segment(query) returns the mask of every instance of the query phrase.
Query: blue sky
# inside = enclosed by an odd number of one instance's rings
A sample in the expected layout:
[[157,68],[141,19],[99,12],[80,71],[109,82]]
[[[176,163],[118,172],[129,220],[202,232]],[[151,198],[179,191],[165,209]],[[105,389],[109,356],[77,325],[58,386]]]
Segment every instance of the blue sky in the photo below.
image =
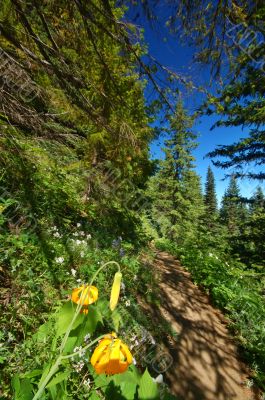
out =
[[[185,45],[181,45],[177,37],[169,37],[165,29],[159,24],[159,29],[152,29],[149,23],[145,23],[143,27],[145,31],[145,40],[148,46],[149,51],[159,62],[175,72],[185,77],[192,79],[196,86],[201,86],[210,90],[210,76],[209,69],[200,67],[193,60],[194,49]],[[228,179],[224,180],[224,175],[230,171],[220,169],[213,166],[210,159],[204,157],[208,152],[214,150],[217,145],[230,144],[248,135],[248,128],[243,130],[241,127],[221,127],[210,130],[211,126],[217,121],[217,116],[203,116],[197,122],[194,129],[198,134],[199,147],[193,152],[196,158],[196,169],[198,173],[202,178],[203,187],[204,186],[207,169],[211,163],[216,180],[216,189],[219,202],[228,184]],[[194,91],[182,94],[185,106],[192,112],[199,106],[202,100],[202,96],[196,89]],[[256,181],[243,180],[239,182],[242,195],[248,197],[252,195],[258,184]],[[163,158],[163,153],[160,147],[163,147],[163,138],[151,144],[150,151],[152,158]],[[265,191],[265,183],[260,185]],[[166,43],[163,38],[167,36]],[[137,23],[141,26],[140,22]]]

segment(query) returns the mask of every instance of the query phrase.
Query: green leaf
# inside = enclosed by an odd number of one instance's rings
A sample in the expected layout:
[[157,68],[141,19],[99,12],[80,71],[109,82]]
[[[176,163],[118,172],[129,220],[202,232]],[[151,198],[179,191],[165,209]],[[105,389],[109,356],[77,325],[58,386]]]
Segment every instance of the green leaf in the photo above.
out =
[[72,330],[72,335],[74,335],[77,337],[76,346],[84,345],[83,344],[84,340],[84,338],[88,333],[92,335],[95,332],[98,322],[104,323],[103,322],[101,313],[97,310],[97,307],[90,305],[89,308],[88,314],[84,315],[83,323],[77,327],[73,332]]
[[49,363],[45,364],[45,365],[43,369],[43,372],[40,380],[38,384],[38,387],[40,387],[43,381],[46,377],[48,374],[51,367],[51,365],[52,364]]
[[102,389],[104,391],[105,391],[110,381],[110,378],[103,374],[101,375],[100,375],[96,377],[94,383],[95,381],[95,386]]
[[139,400],[154,400],[159,399],[159,393],[157,384],[154,382],[147,369],[146,370],[140,380],[140,385],[138,391]]
[[135,396],[136,391],[139,381],[138,377],[135,373],[134,371],[127,371],[124,373],[115,375],[112,379],[113,379],[115,386],[119,386],[121,391],[121,394],[128,400],[133,400]]
[[66,342],[64,349],[63,354],[65,354],[73,352],[73,350],[76,344],[77,338],[76,336],[69,336]]
[[42,325],[41,325],[36,333],[33,337],[39,342],[46,342],[47,337],[51,334],[52,328],[52,323],[53,322],[49,321]]
[[[56,316],[56,323],[55,327],[57,336],[61,336],[62,335],[67,331],[68,327],[71,322],[75,312],[75,307],[71,301],[67,301],[69,302],[65,303]],[[76,319],[73,325],[73,329],[77,328],[84,320],[85,315],[83,314],[79,314]]]
[[89,400],[101,400],[101,399],[94,390],[93,392],[89,398]]
[[64,371],[66,372],[59,373],[56,375],[46,387],[49,388],[50,388],[61,382],[65,380],[67,380],[68,377],[70,373],[70,371]]
[[14,400],[32,400],[33,395],[32,392],[32,385],[31,385],[29,380],[27,379],[22,379],[20,380],[18,375],[16,375],[12,378],[11,385],[12,383],[12,387],[15,393]]
[[32,378],[34,377],[42,374],[43,370],[39,369],[36,369],[32,371],[24,374],[23,377],[24,378]]

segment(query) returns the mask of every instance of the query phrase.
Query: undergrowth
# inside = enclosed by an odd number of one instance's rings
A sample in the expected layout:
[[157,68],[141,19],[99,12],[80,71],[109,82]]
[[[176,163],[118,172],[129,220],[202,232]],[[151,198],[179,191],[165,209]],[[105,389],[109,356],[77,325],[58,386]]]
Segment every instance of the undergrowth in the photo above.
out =
[[239,345],[243,349],[244,358],[248,361],[254,372],[254,378],[260,387],[265,391],[265,328],[264,324],[265,306],[265,298],[264,294],[265,282],[265,278],[264,274],[255,272],[246,268],[242,263],[232,259],[227,260],[226,254],[213,253],[206,249],[200,249],[195,246],[179,247],[168,240],[164,239],[158,239],[156,243],[157,248],[161,250],[166,251],[175,256],[181,261],[182,265],[191,272],[193,281],[204,289],[209,294],[213,304],[225,312],[230,321],[230,327]]

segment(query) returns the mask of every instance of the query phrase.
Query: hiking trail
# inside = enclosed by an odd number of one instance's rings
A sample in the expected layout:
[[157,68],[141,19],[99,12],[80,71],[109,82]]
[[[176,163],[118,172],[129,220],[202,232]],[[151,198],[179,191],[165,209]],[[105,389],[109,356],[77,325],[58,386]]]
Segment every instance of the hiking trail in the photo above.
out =
[[227,328],[227,321],[220,311],[214,308],[210,303],[208,296],[204,293],[192,282],[190,273],[186,271],[174,257],[164,252],[158,251],[154,263],[159,282],[161,307],[148,306],[148,311],[157,323],[163,319],[170,323],[173,329],[177,334],[165,341],[163,345],[173,358],[173,363],[165,374],[165,378],[170,387],[172,393],[181,400],[260,400],[260,395],[253,387],[249,388],[247,382],[250,377],[248,368],[240,359],[237,347]]

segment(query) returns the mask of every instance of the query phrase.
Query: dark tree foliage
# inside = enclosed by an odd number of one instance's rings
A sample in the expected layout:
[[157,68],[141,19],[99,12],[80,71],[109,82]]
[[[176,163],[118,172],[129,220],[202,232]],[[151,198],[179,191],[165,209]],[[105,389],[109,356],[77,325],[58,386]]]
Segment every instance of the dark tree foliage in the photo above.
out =
[[213,162],[217,166],[223,168],[234,167],[233,175],[261,180],[265,178],[264,167],[265,140],[264,138],[265,108],[264,92],[265,74],[265,32],[264,28],[265,14],[264,0],[246,0],[236,1],[221,0],[213,1],[206,0],[150,1],[146,0],[138,5],[138,16],[142,7],[143,12],[154,24],[158,24],[159,18],[157,5],[167,8],[166,14],[168,18],[167,25],[171,34],[181,34],[181,37],[198,50],[194,58],[196,62],[210,65],[213,77],[220,77],[220,86],[215,85],[217,92],[216,96],[209,95],[204,112],[210,114],[214,113],[220,115],[220,120],[216,125],[249,127],[250,133],[249,138],[240,140],[232,145],[225,145],[208,154],[214,158],[223,158]]
[[227,226],[229,234],[236,237],[241,233],[241,229],[243,225],[246,220],[246,207],[240,195],[240,190],[235,176],[231,176],[228,187],[223,197],[220,212],[220,217],[222,222]]
[[216,216],[217,210],[217,200],[216,193],[215,180],[213,172],[210,166],[209,165],[207,172],[205,188],[205,192],[204,201],[206,209],[206,214],[207,214],[209,218],[214,218],[212,217]]

